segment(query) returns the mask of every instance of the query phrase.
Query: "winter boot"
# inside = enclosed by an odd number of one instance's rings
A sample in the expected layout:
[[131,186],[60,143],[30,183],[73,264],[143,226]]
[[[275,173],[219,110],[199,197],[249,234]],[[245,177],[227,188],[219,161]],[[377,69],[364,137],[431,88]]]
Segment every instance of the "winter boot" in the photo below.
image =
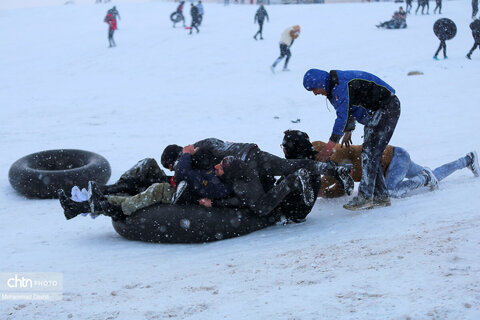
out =
[[353,199],[343,206],[345,209],[354,211],[367,209],[371,209],[375,207],[374,203],[372,199],[367,199],[363,194],[359,192],[357,196],[353,198]]
[[95,181],[89,181],[88,186],[89,199],[88,201],[90,208],[91,216],[95,218],[96,217],[102,213],[101,201],[107,201],[107,200],[101,191],[99,186],[98,185]]
[[296,189],[300,192],[301,198],[306,206],[310,207],[314,204],[315,200],[314,192],[310,183],[310,175],[306,169],[299,169],[295,174],[296,178],[294,182],[292,187]]
[[387,196],[374,196],[373,201],[374,207],[386,207],[391,205],[391,202],[389,197]]
[[61,205],[64,210],[64,214],[67,220],[69,220],[75,217],[80,214],[85,213],[89,213],[90,211],[90,207],[87,201],[79,202],[73,201],[72,199],[68,198],[63,189],[59,189],[61,190],[58,190],[59,200]]
[[439,188],[439,182],[438,180],[430,168],[426,167],[424,167],[422,171],[422,175],[426,178],[426,181],[424,186],[426,186],[430,187],[430,190],[435,190]]
[[479,163],[478,156],[476,151],[472,151],[467,154],[467,157],[470,158],[470,164],[466,167],[472,171],[475,177],[479,177],[480,175],[480,168]]
[[172,198],[172,204],[184,204],[187,202],[188,194],[187,190],[188,186],[188,183],[185,181],[181,181],[177,186],[176,192],[175,193]]
[[471,54],[470,53],[466,55],[466,58],[470,60],[471,60]]

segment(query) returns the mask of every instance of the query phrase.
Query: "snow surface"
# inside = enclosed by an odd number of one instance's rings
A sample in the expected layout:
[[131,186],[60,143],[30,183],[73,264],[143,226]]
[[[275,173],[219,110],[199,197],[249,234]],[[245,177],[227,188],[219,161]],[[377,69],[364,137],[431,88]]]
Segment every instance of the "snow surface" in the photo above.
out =
[[[159,158],[164,147],[172,142],[183,145],[212,136],[232,141],[255,142],[264,150],[281,156],[280,144],[285,129],[306,130],[313,140],[328,140],[335,117],[333,108],[302,88],[302,75],[309,68],[366,70],[379,75],[396,89],[402,104],[402,114],[391,143],[406,148],[416,162],[433,168],[480,148],[478,141],[480,52],[476,51],[469,62],[465,57],[473,42],[469,27],[471,10],[470,1],[444,1],[443,17],[453,18],[459,28],[456,38],[447,42],[449,59],[436,61],[431,58],[439,43],[431,28],[438,15],[409,15],[406,30],[377,30],[374,25],[389,18],[399,5],[393,2],[348,4],[267,6],[271,21],[264,26],[264,41],[253,41],[255,6],[205,4],[205,19],[199,34],[188,35],[182,28],[173,29],[168,17],[177,4],[154,2],[116,4],[121,16],[115,37],[118,47],[109,50],[104,14],[114,3],[95,5],[91,3],[0,10],[0,149],[0,166],[4,178],[0,183],[0,272],[62,272],[64,277],[64,301],[0,301],[0,319],[434,319],[480,319],[479,182],[466,168],[443,180],[438,191],[421,190],[404,199],[393,199],[391,207],[357,213],[342,209],[348,197],[332,200],[319,199],[305,223],[273,227],[234,239],[198,245],[166,245],[128,241],[116,234],[106,216],[93,220],[81,217],[66,222],[57,200],[27,200],[10,188],[7,177],[9,165],[24,155],[43,150],[61,148],[79,148],[101,153],[112,165],[111,183],[142,157]],[[278,40],[283,29],[299,23],[303,31],[293,46],[289,72],[270,73],[269,66],[278,55]],[[354,142],[361,143],[362,126],[354,134]],[[409,71],[423,71],[421,76],[406,76]]]

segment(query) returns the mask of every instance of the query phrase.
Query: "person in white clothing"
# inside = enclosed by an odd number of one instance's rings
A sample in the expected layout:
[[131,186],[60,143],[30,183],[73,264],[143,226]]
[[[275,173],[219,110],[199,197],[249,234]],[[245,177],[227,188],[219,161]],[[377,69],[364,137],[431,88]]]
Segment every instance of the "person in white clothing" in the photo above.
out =
[[297,39],[300,33],[300,25],[295,25],[284,30],[281,36],[280,43],[279,42],[280,48],[280,55],[274,62],[271,67],[271,71],[275,73],[275,67],[285,56],[286,58],[284,66],[283,71],[289,71],[287,67],[289,60],[291,56],[290,48],[292,45],[295,39]]

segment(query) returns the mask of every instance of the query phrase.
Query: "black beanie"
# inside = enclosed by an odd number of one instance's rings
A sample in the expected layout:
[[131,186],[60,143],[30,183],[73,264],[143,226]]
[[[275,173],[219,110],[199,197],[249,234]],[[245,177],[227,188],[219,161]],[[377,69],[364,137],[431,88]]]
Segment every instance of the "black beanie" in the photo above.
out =
[[285,134],[283,140],[282,145],[285,149],[286,152],[285,157],[288,159],[313,159],[317,153],[309,139],[309,137],[307,133],[297,130],[288,130],[283,133]]
[[173,144],[174,145],[168,145],[164,150],[161,156],[161,163],[165,168],[169,168],[169,166],[174,164],[175,162],[179,157],[181,152],[182,152],[183,148],[177,145]]

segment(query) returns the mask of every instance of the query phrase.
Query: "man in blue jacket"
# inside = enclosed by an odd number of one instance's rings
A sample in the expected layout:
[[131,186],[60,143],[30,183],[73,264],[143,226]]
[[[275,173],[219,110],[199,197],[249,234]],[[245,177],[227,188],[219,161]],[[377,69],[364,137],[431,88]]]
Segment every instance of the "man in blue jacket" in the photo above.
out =
[[400,103],[393,88],[375,75],[362,71],[348,71],[332,70],[328,72],[316,69],[309,69],[304,76],[303,82],[305,89],[312,92],[316,95],[320,94],[326,96],[335,109],[337,115],[329,141],[318,157],[320,161],[326,161],[332,153],[336,143],[343,137],[341,144],[347,147],[351,146],[351,134],[354,129],[356,121],[364,125],[364,139],[362,153],[362,165],[363,171],[357,196],[344,206],[345,209],[352,210],[368,209],[391,205],[381,166],[381,157],[393,134],[400,115]]

